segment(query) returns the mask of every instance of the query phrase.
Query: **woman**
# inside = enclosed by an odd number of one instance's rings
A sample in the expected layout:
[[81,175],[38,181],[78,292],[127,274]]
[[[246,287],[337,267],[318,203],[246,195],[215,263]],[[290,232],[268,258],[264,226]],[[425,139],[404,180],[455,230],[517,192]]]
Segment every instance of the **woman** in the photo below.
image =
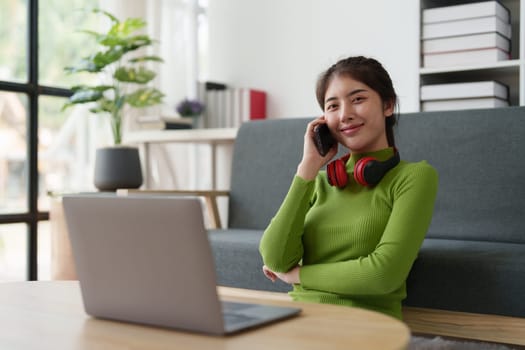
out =
[[[438,182],[436,171],[425,161],[410,163],[400,160],[395,146],[393,130],[397,100],[391,79],[380,63],[373,59],[359,56],[340,60],[319,77],[316,91],[318,102],[325,114],[308,124],[304,139],[303,155],[288,193],[279,210],[265,231],[260,243],[260,251],[264,262],[263,273],[273,281],[279,279],[294,286],[290,294],[294,300],[317,302],[360,307],[378,311],[402,319],[401,302],[406,296],[406,280],[423,240],[431,220]],[[326,124],[336,142],[324,157],[315,148],[314,131],[321,124]],[[326,172],[319,170],[337,154],[338,143],[348,148],[352,154],[328,164]]]

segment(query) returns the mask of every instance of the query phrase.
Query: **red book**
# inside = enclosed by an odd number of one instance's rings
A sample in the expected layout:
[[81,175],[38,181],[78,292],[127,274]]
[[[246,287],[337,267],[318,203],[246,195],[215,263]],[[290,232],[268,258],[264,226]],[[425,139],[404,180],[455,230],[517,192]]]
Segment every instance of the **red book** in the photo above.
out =
[[246,121],[266,118],[266,92],[248,88],[244,88],[246,89],[242,89],[242,99],[241,106],[242,112],[242,121]]
[[250,120],[259,119],[266,119],[266,94],[264,91],[256,90],[249,90],[250,98]]

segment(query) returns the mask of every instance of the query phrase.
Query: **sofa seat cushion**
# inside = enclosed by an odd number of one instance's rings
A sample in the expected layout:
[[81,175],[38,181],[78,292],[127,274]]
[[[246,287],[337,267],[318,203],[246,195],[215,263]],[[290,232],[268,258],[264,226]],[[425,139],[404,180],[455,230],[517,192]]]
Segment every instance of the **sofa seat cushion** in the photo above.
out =
[[209,230],[208,234],[216,265],[217,281],[218,285],[240,288],[263,290],[282,292],[286,292],[291,290],[291,286],[281,281],[277,281],[273,283],[264,276],[262,272],[263,262],[258,249],[263,230],[237,229],[225,229],[223,230]]
[[457,311],[480,313],[497,314],[520,317],[525,317],[525,304],[522,299],[525,292],[525,244],[492,242],[426,238],[411,271],[407,283],[407,298],[404,303],[408,306],[443,309]]

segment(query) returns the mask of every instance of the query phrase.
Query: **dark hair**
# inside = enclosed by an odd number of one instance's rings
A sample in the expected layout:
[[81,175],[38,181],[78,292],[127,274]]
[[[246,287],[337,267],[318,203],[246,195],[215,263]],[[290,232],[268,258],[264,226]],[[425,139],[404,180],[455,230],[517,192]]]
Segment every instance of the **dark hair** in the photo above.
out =
[[334,76],[346,75],[365,84],[378,93],[383,103],[390,102],[394,105],[394,113],[385,119],[385,123],[388,146],[395,147],[394,133],[393,128],[396,123],[397,117],[397,97],[389,74],[377,60],[361,56],[355,56],[340,60],[319,76],[316,87],[316,97],[321,108],[324,112],[324,99],[329,84]]

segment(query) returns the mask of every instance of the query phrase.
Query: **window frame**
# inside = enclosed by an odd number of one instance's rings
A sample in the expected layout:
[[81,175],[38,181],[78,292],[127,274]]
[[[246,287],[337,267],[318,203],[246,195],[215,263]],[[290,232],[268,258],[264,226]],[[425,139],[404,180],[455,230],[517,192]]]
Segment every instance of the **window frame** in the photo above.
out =
[[27,135],[26,143],[27,147],[27,163],[26,163],[28,178],[26,190],[27,196],[27,212],[4,214],[0,214],[0,225],[4,224],[25,223],[27,227],[28,242],[27,253],[27,266],[26,279],[32,281],[38,280],[38,222],[49,220],[49,211],[38,211],[38,195],[39,191],[38,184],[39,177],[38,170],[38,100],[40,96],[68,97],[72,95],[71,90],[57,87],[39,85],[38,56],[38,38],[39,4],[38,0],[28,0],[28,25],[27,38],[28,62],[27,67],[28,71],[27,82],[23,83],[4,81],[0,81],[0,91],[5,92],[25,93],[28,98],[28,120],[26,121]]
[[[26,44],[27,50],[27,82],[4,81],[0,80],[0,92],[9,92],[26,94],[28,106],[26,125],[27,130],[26,149],[26,158],[27,180],[26,186],[27,202],[27,210],[20,212],[0,214],[0,225],[21,223],[27,225],[27,239],[28,245],[26,250],[27,262],[26,280],[33,281],[38,280],[38,224],[42,221],[49,221],[49,211],[39,211],[38,206],[39,187],[38,156],[39,106],[39,97],[44,96],[69,98],[73,92],[69,89],[39,84],[39,0],[27,0],[27,40]],[[197,0],[192,0],[196,6],[196,15],[202,14],[207,15],[207,4],[202,4]],[[198,21],[195,21],[195,31],[198,32]],[[195,76],[198,81],[203,76]],[[198,51],[196,59],[200,61]]]

